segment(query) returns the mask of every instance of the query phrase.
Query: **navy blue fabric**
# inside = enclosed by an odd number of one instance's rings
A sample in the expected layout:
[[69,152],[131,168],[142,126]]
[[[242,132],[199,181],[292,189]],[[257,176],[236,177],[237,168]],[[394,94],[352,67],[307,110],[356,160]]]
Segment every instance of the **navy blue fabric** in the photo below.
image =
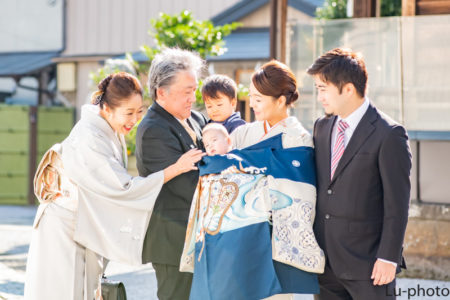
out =
[[231,134],[236,128],[242,125],[246,124],[246,123],[241,117],[240,112],[234,112],[233,114],[224,121],[222,122],[216,122],[212,120],[211,120],[207,123],[218,123],[223,125],[227,130],[227,132]]
[[[205,244],[200,242],[195,245],[195,269],[190,299],[243,299],[262,299],[272,295],[285,293],[312,294],[320,292],[316,274],[303,271],[288,265],[272,260],[271,227],[267,221],[211,236],[205,233]],[[282,144],[282,134],[273,137],[241,150],[233,150],[229,154],[204,157],[202,162],[199,166],[200,175],[217,174],[231,166],[244,167],[267,168],[261,173],[278,178],[286,178],[294,181],[303,182],[315,185],[314,149],[310,147],[299,147],[283,149]]]
[[[258,143],[252,145],[245,148],[242,149],[244,150],[252,150],[268,148],[273,149],[283,149],[282,142],[282,133],[279,134],[274,136],[270,138],[263,140]],[[235,151],[239,149],[236,149],[232,151]]]
[[[277,294],[295,293],[300,294],[315,294],[319,293],[317,274],[306,272],[288,265],[272,260],[272,251],[270,234],[270,226],[266,221],[216,235],[205,234],[205,246],[201,241],[195,244],[195,270],[191,290],[190,299],[195,300],[199,299],[203,300],[254,299],[262,299]],[[200,251],[202,253],[199,261]]]
[[283,292],[272,261],[272,251],[269,225],[267,221],[216,235],[205,234],[205,244],[199,261],[198,258],[204,243],[198,242],[195,246],[195,271],[190,296],[190,300],[230,300],[253,300],[262,299]]
[[317,274],[304,271],[283,263],[273,260],[274,265],[277,277],[281,285],[283,294],[287,293],[304,294],[319,294],[319,287]]
[[239,170],[240,166],[245,167],[268,168],[261,173],[271,175],[275,178],[285,178],[295,181],[308,183],[315,186],[316,182],[315,166],[314,161],[314,149],[311,147],[299,147],[283,149],[281,145],[281,134],[244,149],[236,149],[225,155],[205,156],[199,166],[200,176],[211,174],[218,174],[229,167],[235,165]]

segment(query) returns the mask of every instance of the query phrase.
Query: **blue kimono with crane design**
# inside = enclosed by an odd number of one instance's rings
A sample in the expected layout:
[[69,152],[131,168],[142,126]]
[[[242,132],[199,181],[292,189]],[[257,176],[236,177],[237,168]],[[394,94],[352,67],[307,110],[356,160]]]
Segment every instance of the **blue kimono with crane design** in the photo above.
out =
[[227,154],[204,157],[200,167],[200,178],[191,208],[185,244],[181,261],[180,270],[194,273],[190,299],[262,299],[276,294],[287,293],[319,293],[317,273],[322,273],[324,268],[324,256],[315,239],[312,228],[314,216],[316,191],[315,182],[314,149],[310,147],[283,148],[281,134],[240,150],[233,150]]

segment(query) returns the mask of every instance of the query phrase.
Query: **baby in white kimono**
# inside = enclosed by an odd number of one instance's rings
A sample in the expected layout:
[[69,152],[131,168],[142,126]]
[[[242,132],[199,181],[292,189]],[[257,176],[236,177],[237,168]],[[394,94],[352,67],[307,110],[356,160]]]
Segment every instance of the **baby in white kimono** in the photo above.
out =
[[210,156],[218,154],[225,154],[232,150],[232,142],[230,137],[225,127],[218,123],[211,123],[203,128],[202,134],[203,142],[205,147],[206,153]]

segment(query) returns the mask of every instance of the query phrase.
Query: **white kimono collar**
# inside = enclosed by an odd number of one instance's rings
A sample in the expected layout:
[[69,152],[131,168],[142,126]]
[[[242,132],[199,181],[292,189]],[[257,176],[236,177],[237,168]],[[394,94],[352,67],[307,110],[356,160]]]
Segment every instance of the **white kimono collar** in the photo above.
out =
[[95,125],[97,128],[106,133],[109,135],[115,135],[115,133],[111,126],[109,124],[104,118],[100,116],[100,107],[96,105],[88,104],[86,104],[81,107],[81,120],[84,120],[91,124]]
[[107,121],[100,115],[100,106],[91,104],[86,104],[81,107],[81,120],[91,124],[101,131],[107,136],[111,138],[115,142],[116,142],[119,149],[122,149],[122,158],[125,168],[127,167],[128,159],[127,154],[127,150],[125,140],[123,134],[120,134],[114,131]]

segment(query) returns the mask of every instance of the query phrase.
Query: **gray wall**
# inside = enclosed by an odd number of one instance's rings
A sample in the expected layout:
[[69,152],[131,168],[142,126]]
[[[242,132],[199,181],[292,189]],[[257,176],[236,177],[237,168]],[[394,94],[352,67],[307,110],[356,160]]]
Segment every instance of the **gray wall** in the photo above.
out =
[[63,48],[63,0],[0,0],[0,10],[1,14],[0,21],[0,52],[40,51],[59,50]]
[[67,42],[65,56],[82,55],[110,54],[139,51],[141,45],[153,45],[153,39],[147,34],[150,27],[149,19],[157,18],[160,12],[171,14],[179,13],[185,9],[193,12],[195,18],[202,20],[209,19],[220,12],[233,5],[240,0],[149,0],[94,0],[67,0],[67,25],[66,34]]

